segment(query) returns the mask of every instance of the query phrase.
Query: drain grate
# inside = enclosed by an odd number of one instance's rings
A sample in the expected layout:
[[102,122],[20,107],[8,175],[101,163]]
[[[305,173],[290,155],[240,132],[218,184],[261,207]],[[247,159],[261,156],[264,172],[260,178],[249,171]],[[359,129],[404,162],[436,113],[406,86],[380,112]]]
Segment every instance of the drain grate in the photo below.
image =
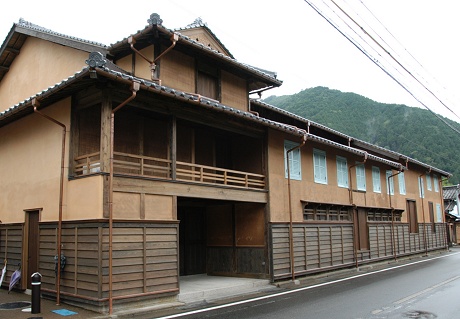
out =
[[20,302],[11,302],[0,304],[0,310],[7,310],[18,309],[26,307],[29,307],[31,304],[31,302],[28,302],[22,301]]
[[415,311],[410,311],[403,314],[404,316],[408,318],[419,319],[432,319],[437,318],[437,315],[434,314],[430,312],[425,311],[413,310]]

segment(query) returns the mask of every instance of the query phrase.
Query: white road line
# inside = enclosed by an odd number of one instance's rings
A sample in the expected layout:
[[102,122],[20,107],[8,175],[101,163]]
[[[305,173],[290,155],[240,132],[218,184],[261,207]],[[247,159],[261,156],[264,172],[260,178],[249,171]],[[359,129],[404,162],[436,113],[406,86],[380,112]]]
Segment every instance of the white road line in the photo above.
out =
[[244,304],[256,301],[268,299],[290,294],[298,292],[312,289],[333,284],[350,280],[379,273],[388,271],[409,266],[429,261],[447,257],[458,254],[460,254],[460,252],[450,254],[410,263],[379,270],[367,273],[357,275],[328,282],[300,288],[282,292],[240,301],[211,307],[209,308],[204,308],[182,313],[155,318],[158,319],[171,319],[211,311]]
[[421,295],[451,282],[457,280],[460,276],[456,276],[449,279],[438,284],[432,286],[413,294],[401,299],[394,302],[394,304],[400,304],[404,303]]

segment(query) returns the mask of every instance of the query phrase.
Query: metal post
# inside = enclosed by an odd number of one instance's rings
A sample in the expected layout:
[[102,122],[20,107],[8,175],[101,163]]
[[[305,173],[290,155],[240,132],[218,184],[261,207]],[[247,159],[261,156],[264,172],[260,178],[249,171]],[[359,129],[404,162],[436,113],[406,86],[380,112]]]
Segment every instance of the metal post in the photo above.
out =
[[31,285],[32,285],[31,300],[31,312],[32,314],[36,314],[40,313],[41,293],[41,279],[42,275],[38,272],[36,272],[31,276],[32,280]]

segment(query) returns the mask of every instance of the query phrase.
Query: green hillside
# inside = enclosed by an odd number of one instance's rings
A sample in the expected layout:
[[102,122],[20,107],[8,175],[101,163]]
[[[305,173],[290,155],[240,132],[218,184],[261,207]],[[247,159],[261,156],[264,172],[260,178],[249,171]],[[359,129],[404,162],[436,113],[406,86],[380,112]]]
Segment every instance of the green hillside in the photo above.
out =
[[[460,156],[460,135],[441,121],[428,110],[400,105],[379,103],[355,93],[346,93],[324,87],[317,87],[304,90],[294,95],[280,96],[270,96],[263,101],[351,136],[371,143],[409,156],[425,163],[454,174],[448,183],[452,184],[460,184],[460,165],[456,164]],[[460,123],[445,119],[450,124],[460,131]]]

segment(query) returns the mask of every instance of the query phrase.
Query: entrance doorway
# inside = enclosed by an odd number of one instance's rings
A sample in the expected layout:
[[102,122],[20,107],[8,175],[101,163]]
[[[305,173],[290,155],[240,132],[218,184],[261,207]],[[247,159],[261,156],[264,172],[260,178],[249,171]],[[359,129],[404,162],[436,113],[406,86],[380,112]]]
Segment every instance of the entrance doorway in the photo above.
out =
[[180,271],[180,276],[200,274],[206,273],[206,253],[207,249],[206,244],[206,219],[205,208],[201,207],[178,207],[178,220],[180,220],[179,231],[179,249]]
[[26,238],[27,250],[26,254],[25,259],[26,264],[23,270],[25,270],[27,275],[27,289],[31,289],[31,278],[32,274],[38,271],[39,259],[39,210],[33,210],[31,211],[26,211]]

